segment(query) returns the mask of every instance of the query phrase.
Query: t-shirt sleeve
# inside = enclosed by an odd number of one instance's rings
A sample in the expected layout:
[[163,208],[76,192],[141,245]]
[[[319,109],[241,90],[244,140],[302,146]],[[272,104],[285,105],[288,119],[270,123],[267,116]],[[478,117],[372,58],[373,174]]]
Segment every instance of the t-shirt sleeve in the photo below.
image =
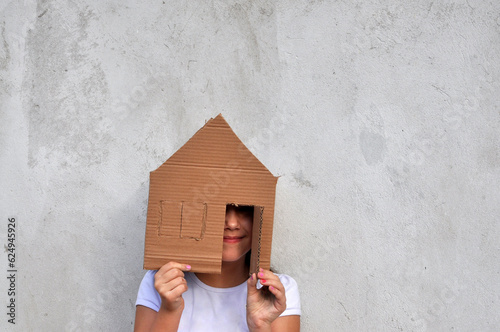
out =
[[286,308],[284,312],[279,316],[301,315],[300,297],[297,283],[293,278],[287,275],[282,274],[278,274],[279,277],[285,289],[286,301]]
[[156,290],[154,286],[154,278],[156,271],[149,270],[146,273],[141,282],[138,293],[136,302],[136,306],[141,305],[152,309],[158,312],[160,308],[161,304],[161,298],[159,294]]

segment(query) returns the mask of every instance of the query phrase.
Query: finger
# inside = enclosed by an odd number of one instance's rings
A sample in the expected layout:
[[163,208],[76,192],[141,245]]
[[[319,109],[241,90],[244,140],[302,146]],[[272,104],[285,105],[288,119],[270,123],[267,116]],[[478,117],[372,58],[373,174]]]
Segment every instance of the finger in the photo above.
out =
[[191,270],[191,266],[186,264],[176,263],[178,262],[169,261],[171,262],[169,262],[161,267],[157,272],[156,275],[161,276],[168,271],[174,269],[178,269],[182,271],[187,271]]
[[182,294],[188,290],[187,284],[183,278],[177,278],[171,282],[167,285],[163,285],[163,289],[159,290],[161,298],[161,306],[167,310],[176,310],[183,302]]
[[255,273],[252,273],[250,277],[247,281],[247,287],[248,295],[251,295],[257,292],[258,291],[256,287],[257,283],[257,277]]
[[[182,273],[182,277],[185,274],[181,272],[183,271],[187,271],[191,270],[191,266],[190,265],[182,264],[174,262],[168,262],[168,263],[164,265],[156,272],[155,276],[155,280],[162,279],[166,277],[169,273],[171,271],[177,271]],[[176,274],[170,274],[170,278],[167,279],[171,279],[174,277],[178,275]]]
[[277,304],[277,308],[286,308],[286,295],[284,290],[281,290],[271,285],[269,288],[268,288],[271,293],[275,296]]
[[272,272],[268,270],[263,270],[265,269],[260,268],[258,273],[257,275],[258,277],[261,281],[261,283],[266,281],[269,280],[278,280],[279,282],[279,277]]
[[[175,268],[168,270],[161,275],[157,273],[155,277],[154,285],[157,290],[166,288],[167,290],[168,291],[175,287],[179,281],[183,281],[185,282],[184,276],[184,272],[179,269]],[[176,280],[178,281],[173,281]]]
[[258,276],[261,284],[268,287],[269,291],[275,296],[279,304],[286,304],[285,289],[278,276],[269,270],[259,269]]
[[263,279],[269,278],[274,275],[271,271],[263,269],[264,268],[259,268],[259,270],[257,274],[258,278]]
[[279,280],[275,281],[276,280],[261,280],[261,282],[269,291],[270,292],[277,297],[280,301],[286,299],[281,295],[285,295],[285,291],[284,287]]
[[272,293],[275,294],[276,292],[280,292],[282,294],[286,293],[284,287],[279,280],[275,281],[276,280],[262,280],[261,278],[261,283],[265,286],[267,286]]
[[264,286],[271,287],[272,285],[274,289],[275,288],[281,291],[284,291],[284,287],[279,279],[280,278],[276,279],[272,278],[274,279],[260,279],[260,283]]
[[187,289],[187,284],[186,280],[182,277],[178,277],[166,283],[160,283],[155,286],[158,292],[161,296],[166,298],[171,301],[172,301],[181,296]]
[[164,282],[168,282],[176,278],[180,278],[178,277],[184,278],[185,274],[182,270],[175,268],[174,267],[173,269],[166,271],[161,278]]
[[155,276],[155,287],[158,288],[162,286],[162,285],[166,285],[170,282],[176,278],[184,278],[184,272],[178,269],[171,269],[166,271],[162,274],[157,273]]
[[170,289],[169,294],[173,300],[174,299],[181,297],[183,293],[187,291],[188,289],[186,280],[183,278],[177,278],[170,283],[169,284],[169,289],[171,286],[171,291]]
[[285,289],[279,278],[277,279],[268,280],[260,279],[260,280],[263,285],[266,286],[266,290],[270,292],[274,297],[274,301],[276,309],[284,310],[286,307],[286,294]]

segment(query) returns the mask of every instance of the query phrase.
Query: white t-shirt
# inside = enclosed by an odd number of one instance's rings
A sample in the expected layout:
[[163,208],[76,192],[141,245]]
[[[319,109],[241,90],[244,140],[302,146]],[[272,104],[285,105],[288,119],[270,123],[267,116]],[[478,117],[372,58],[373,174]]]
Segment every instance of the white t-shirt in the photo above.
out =
[[[178,331],[188,331],[193,332],[200,331],[207,332],[211,331],[222,332],[226,331],[233,332],[248,331],[246,319],[246,308],[247,286],[246,282],[234,287],[228,288],[216,288],[206,285],[197,278],[195,274],[189,272],[184,274],[187,282],[188,289],[183,295],[185,306],[181,318]],[[154,276],[157,271],[147,271],[141,283],[138,293],[136,304],[148,307],[158,312],[161,304],[161,297],[154,287]],[[285,288],[287,304],[286,310],[280,316],[295,315],[301,315],[300,300],[297,284],[293,278],[283,274],[276,274],[280,279]]]

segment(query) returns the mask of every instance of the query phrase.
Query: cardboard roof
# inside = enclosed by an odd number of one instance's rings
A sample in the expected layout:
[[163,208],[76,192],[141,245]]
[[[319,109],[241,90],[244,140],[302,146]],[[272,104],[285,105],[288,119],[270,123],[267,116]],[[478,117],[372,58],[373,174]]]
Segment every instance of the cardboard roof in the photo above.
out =
[[150,186],[146,227],[144,269],[157,269],[169,261],[175,261],[191,265],[193,272],[220,273],[221,265],[226,204],[250,205],[254,207],[253,239],[252,243],[251,271],[255,272],[260,267],[270,269],[270,260],[276,186],[277,180],[267,169],[245,146],[233,131],[220,113],[216,118],[209,120],[192,138],[157,169],[150,173]]

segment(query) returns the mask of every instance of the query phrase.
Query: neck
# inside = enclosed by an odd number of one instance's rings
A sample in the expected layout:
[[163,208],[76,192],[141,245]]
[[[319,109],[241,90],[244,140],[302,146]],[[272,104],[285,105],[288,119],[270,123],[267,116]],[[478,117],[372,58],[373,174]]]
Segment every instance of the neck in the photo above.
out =
[[243,256],[240,260],[233,262],[222,262],[221,274],[216,274],[196,273],[196,276],[204,283],[209,286],[219,288],[226,288],[238,286],[247,280],[249,276],[249,267],[245,265],[245,257]]

